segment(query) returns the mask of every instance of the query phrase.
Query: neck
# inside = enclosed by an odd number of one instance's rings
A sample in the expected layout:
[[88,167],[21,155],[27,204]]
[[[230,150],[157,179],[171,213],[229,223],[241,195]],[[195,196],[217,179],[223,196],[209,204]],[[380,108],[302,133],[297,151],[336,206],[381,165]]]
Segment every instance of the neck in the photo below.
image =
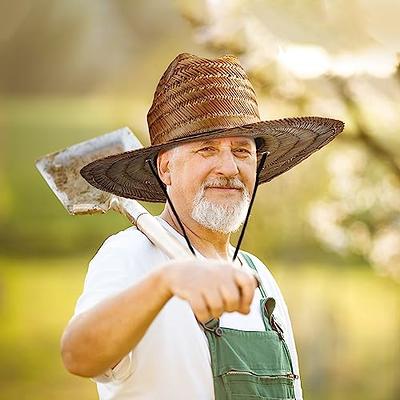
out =
[[[229,253],[229,244],[230,234],[226,234],[210,230],[204,227],[188,216],[182,215],[178,213],[180,220],[191,243],[202,255],[208,258],[231,260],[231,257]],[[160,216],[163,219],[178,232],[183,235],[182,229],[180,228],[179,224],[167,203],[164,209]]]

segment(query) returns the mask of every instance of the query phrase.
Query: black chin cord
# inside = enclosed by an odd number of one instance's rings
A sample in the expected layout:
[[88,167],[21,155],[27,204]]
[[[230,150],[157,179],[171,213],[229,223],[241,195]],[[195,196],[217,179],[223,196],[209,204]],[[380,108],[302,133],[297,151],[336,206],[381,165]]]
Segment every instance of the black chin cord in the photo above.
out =
[[259,184],[259,177],[264,167],[265,161],[269,153],[265,152],[262,156],[259,164],[257,168],[256,177],[254,188],[245,220],[236,246],[232,261],[233,263],[237,257],[240,247],[241,243],[243,239],[252,208],[256,194]]
[[155,177],[161,189],[166,197],[168,202],[171,207],[171,209],[183,233],[183,235],[190,250],[195,257],[197,255],[196,254],[193,248],[187,235],[183,225],[180,219],[170,198],[165,187],[158,174],[154,165],[153,164],[152,160],[148,159],[147,158],[146,162],[149,166],[151,171]]

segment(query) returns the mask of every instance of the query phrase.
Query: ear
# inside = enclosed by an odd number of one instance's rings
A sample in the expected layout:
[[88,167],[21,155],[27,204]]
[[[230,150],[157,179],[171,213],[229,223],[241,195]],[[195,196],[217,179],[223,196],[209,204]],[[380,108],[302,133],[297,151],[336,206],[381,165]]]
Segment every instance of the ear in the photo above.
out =
[[170,163],[171,155],[171,151],[165,150],[167,151],[162,151],[158,154],[157,161],[157,168],[159,176],[162,181],[165,185],[171,185]]

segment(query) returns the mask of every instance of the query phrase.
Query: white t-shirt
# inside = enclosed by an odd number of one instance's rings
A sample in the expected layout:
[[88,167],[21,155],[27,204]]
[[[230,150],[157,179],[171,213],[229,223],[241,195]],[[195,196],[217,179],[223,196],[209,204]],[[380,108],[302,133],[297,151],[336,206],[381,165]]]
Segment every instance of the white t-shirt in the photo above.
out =
[[[95,378],[100,400],[128,400],[183,399],[210,400],[214,399],[213,384],[210,355],[206,336],[196,320],[188,302],[177,297],[173,297],[166,304],[151,324],[143,337],[132,352],[128,353],[114,368]],[[134,227],[130,227],[107,238],[89,264],[83,291],[77,302],[74,317],[87,310],[106,298],[115,295],[144,277],[155,267],[169,259],[139,231]],[[276,301],[275,316],[283,329],[291,356],[295,373],[299,375],[297,354],[287,307],[276,282],[268,269],[256,257],[251,255],[268,296],[274,297]],[[220,319],[220,326],[244,330],[264,330],[259,303],[261,295],[258,288],[254,295],[250,313],[246,315],[235,312],[223,314]],[[184,243],[184,238],[162,219],[157,217],[162,226]],[[303,400],[300,379],[295,379],[296,400]],[[243,264],[248,268],[244,260],[239,256]]]

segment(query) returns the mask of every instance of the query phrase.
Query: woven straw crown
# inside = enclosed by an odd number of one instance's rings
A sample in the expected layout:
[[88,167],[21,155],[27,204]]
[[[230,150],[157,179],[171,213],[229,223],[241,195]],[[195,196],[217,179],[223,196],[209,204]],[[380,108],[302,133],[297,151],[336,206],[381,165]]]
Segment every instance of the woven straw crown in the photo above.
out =
[[224,56],[215,60],[211,60],[184,53],[176,57],[162,76],[155,91],[153,102],[147,116],[149,131],[152,144],[160,144],[178,138],[219,129],[226,129],[253,123],[260,121],[256,96],[253,88],[237,58],[233,56]]
[[287,171],[333,140],[344,128],[343,121],[321,117],[299,117],[260,121],[255,92],[244,70],[236,57],[228,55],[215,59],[202,58],[185,53],[178,55],[171,63],[162,76],[157,86],[152,104],[147,116],[151,145],[147,147],[109,156],[92,162],[81,169],[81,175],[94,187],[123,197],[153,202],[165,202],[165,196],[146,160],[154,160],[160,151],[193,140],[238,136],[253,138],[259,147],[258,155],[267,150],[269,154],[259,177],[259,183],[267,182]]

